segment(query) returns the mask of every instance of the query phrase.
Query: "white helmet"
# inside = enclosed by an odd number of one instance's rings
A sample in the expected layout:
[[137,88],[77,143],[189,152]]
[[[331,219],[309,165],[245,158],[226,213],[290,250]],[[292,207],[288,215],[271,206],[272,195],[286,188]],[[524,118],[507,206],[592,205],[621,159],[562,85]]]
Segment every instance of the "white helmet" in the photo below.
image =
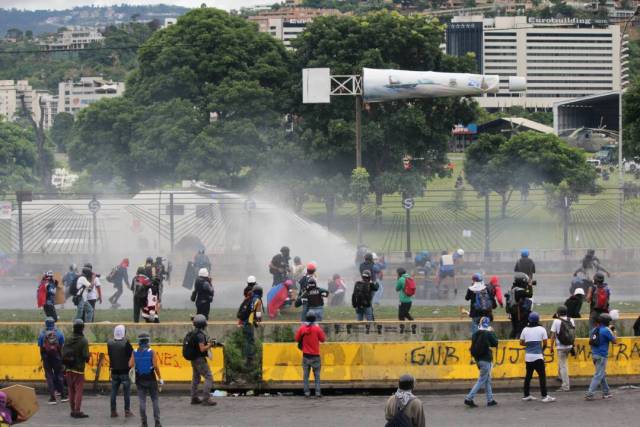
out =
[[209,275],[209,273],[207,269],[205,268],[200,268],[198,274],[199,277],[208,277]]
[[584,296],[585,294],[584,289],[579,287],[575,289],[574,294],[575,295],[582,295]]
[[257,281],[256,277],[252,275],[250,276],[248,276],[247,281],[248,284],[255,284]]
[[459,249],[455,252],[460,256],[464,256],[464,250],[460,248],[461,249]]

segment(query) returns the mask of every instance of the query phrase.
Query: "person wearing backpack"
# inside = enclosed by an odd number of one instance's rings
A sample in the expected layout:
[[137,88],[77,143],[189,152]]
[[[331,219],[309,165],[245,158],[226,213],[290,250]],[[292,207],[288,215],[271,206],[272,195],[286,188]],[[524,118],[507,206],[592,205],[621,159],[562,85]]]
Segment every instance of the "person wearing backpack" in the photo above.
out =
[[531,313],[532,305],[533,288],[528,276],[524,273],[519,272],[514,275],[514,280],[511,288],[505,297],[506,307],[506,311],[512,323],[512,329],[510,334],[510,338],[515,339],[519,338],[522,331],[527,324],[529,315]]
[[480,318],[485,316],[492,320],[493,318],[492,310],[497,307],[495,296],[491,290],[486,286],[480,273],[475,273],[472,277],[472,284],[468,289],[465,298],[470,304],[469,316],[471,319],[471,334],[475,333],[478,329]]
[[129,281],[128,271],[129,263],[129,258],[124,258],[115,268],[113,274],[110,274],[112,280],[107,280],[112,282],[115,290],[115,293],[108,299],[112,306],[111,308],[116,309],[120,307],[118,301],[121,296],[123,292],[123,283],[128,285]]
[[585,396],[585,400],[594,400],[596,390],[601,387],[603,399],[609,399],[613,397],[610,391],[606,378],[606,368],[608,359],[610,343],[616,344],[617,340],[616,332],[614,327],[610,325],[612,319],[610,315],[606,313],[602,313],[596,318],[594,327],[590,332],[589,344],[591,346],[592,360],[595,367],[595,372]]
[[385,409],[385,418],[387,422],[384,427],[426,427],[426,419],[422,402],[412,393],[415,386],[415,381],[414,377],[408,374],[404,374],[399,379],[398,389],[387,401]]
[[399,302],[398,319],[401,321],[407,320],[412,321],[415,319],[410,314],[413,298],[415,294],[416,286],[414,279],[408,274],[404,268],[401,267],[397,269],[398,280],[397,280],[395,289],[399,294]]
[[364,270],[361,274],[361,280],[355,283],[352,295],[352,306],[356,312],[356,318],[359,322],[365,320],[370,321],[374,321],[374,314],[372,304],[372,300],[373,294],[378,290],[378,284],[372,281],[372,272],[369,270]]
[[148,298],[148,291],[151,286],[151,279],[146,275],[144,266],[139,266],[137,270],[136,275],[133,279],[131,285],[131,289],[133,293],[133,319],[134,323],[138,323],[140,319],[141,310],[146,306]]
[[87,295],[92,285],[91,283],[93,276],[91,268],[83,267],[81,276],[78,279],[76,283],[75,289],[70,289],[75,292],[73,299],[74,304],[77,306],[75,318],[80,319],[84,322],[91,322],[94,316],[93,313],[93,307],[87,300]]
[[535,312],[530,312],[528,320],[528,325],[523,330],[520,337],[520,345],[525,347],[525,355],[526,373],[524,383],[524,394],[523,401],[532,401],[537,399],[530,395],[530,384],[534,371],[538,374],[542,399],[542,403],[550,403],[555,401],[556,399],[547,394],[545,363],[543,353],[547,346],[547,341],[548,337],[546,329],[539,324],[539,314]]
[[480,319],[478,329],[471,337],[471,344],[470,351],[471,355],[474,359],[479,370],[479,377],[476,383],[465,398],[464,404],[472,408],[478,407],[473,400],[476,394],[484,387],[486,394],[488,407],[496,406],[497,402],[494,400],[492,390],[491,375],[493,359],[493,354],[491,347],[497,348],[498,344],[498,340],[490,324],[490,318],[485,316]]
[[197,313],[203,315],[208,321],[211,303],[214,296],[214,290],[208,270],[205,268],[199,268],[198,277],[195,282],[194,289],[191,296],[191,301],[195,303],[196,307]]
[[[211,348],[218,344],[215,339],[210,339],[206,334],[207,320],[204,315],[200,314],[193,317],[193,323],[194,329],[187,334],[183,342],[183,356],[191,362],[192,368],[191,397],[191,405],[216,406],[217,403],[210,397],[210,393],[213,386],[213,377],[209,366],[207,360]],[[198,389],[202,376],[205,380],[203,389],[205,397],[200,399]]]
[[590,309],[589,328],[593,329],[595,323],[600,314],[607,313],[609,312],[610,293],[611,293],[607,283],[605,283],[605,275],[600,270],[594,274],[593,279],[594,284],[588,290],[586,297],[586,301],[590,303]]
[[49,404],[58,404],[58,397],[62,403],[68,400],[64,392],[64,371],[62,363],[62,348],[64,344],[64,334],[55,327],[55,319],[48,316],[45,320],[45,327],[40,333],[38,339],[38,344],[48,389],[50,395]]
[[75,319],[73,322],[73,334],[65,342],[62,348],[62,361],[65,367],[65,378],[68,389],[68,394],[72,418],[88,418],[88,415],[81,411],[81,407],[85,378],[84,376],[86,363],[90,361],[89,344],[84,334],[84,323],[82,319]]
[[114,329],[113,338],[108,340],[107,345],[111,377],[111,391],[110,400],[111,418],[119,417],[116,408],[116,397],[121,384],[122,385],[124,402],[125,417],[128,418],[134,416],[130,409],[131,383],[129,375],[129,362],[133,352],[133,348],[126,336],[126,330],[124,325],[117,325]]
[[133,351],[129,361],[129,369],[135,369],[135,380],[139,403],[139,409],[142,427],[147,427],[146,405],[147,395],[151,399],[155,424],[155,427],[161,427],[159,403],[159,389],[164,383],[161,377],[159,357],[155,351],[150,348],[150,335],[143,331],[138,337],[138,342],[139,348]]
[[260,285],[255,285],[252,291],[250,304],[247,308],[248,312],[246,316],[243,314],[244,319],[242,321],[244,342],[243,349],[243,354],[248,365],[252,365],[254,361],[256,352],[255,347],[255,330],[259,325],[262,320],[263,306],[262,300],[263,290]]
[[47,271],[44,275],[38,287],[37,298],[38,296],[38,307],[43,309],[45,317],[52,317],[56,323],[58,318],[55,307],[55,299],[58,282],[54,279],[52,271]]
[[568,367],[568,356],[572,351],[576,336],[575,323],[572,318],[568,317],[568,309],[564,306],[558,307],[550,330],[551,334],[551,339],[550,350],[553,355],[554,351],[554,344],[558,358],[558,376],[562,382],[559,392],[566,392],[570,391],[570,385]]
[[305,323],[296,331],[295,340],[303,354],[302,362],[303,370],[303,380],[304,394],[306,398],[310,398],[309,378],[310,374],[310,370],[313,370],[315,386],[315,394],[316,398],[322,397],[320,383],[321,362],[320,351],[320,343],[325,342],[326,336],[324,332],[316,323],[316,317],[314,312],[310,311],[307,315]]
[[69,269],[62,278],[62,280],[65,292],[65,301],[72,297],[71,292],[71,287],[74,282],[77,282],[79,275],[77,271],[77,268],[75,264],[70,264]]

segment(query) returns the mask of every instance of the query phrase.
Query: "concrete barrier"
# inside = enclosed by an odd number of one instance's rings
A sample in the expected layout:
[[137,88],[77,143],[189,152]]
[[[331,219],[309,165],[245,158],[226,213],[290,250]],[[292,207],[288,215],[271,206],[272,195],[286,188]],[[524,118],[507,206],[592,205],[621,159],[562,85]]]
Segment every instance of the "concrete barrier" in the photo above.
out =
[[[38,345],[28,344],[6,343],[0,345],[0,380],[9,382],[26,381],[45,381]],[[191,363],[182,357],[182,345],[151,345],[157,353],[160,361],[160,368],[163,379],[167,382],[190,382],[192,377]],[[99,381],[110,381],[109,361],[106,344],[101,344],[90,345],[90,360],[85,369],[85,376],[87,381],[94,381],[100,354],[104,354],[104,361],[100,370]],[[215,381],[224,381],[224,356],[222,348],[217,347],[212,349],[213,358],[209,362]]]
[[[470,341],[426,341],[409,343],[330,343],[321,345],[322,365],[322,380],[329,382],[391,383],[396,381],[401,374],[410,373],[418,380],[439,381],[471,380],[477,378],[478,371],[469,353]],[[266,383],[291,382],[298,382],[302,380],[301,353],[296,344],[264,343],[263,348],[262,378]],[[618,339],[618,343],[611,346],[608,370],[609,375],[631,376],[640,374],[640,338],[627,337]],[[516,340],[500,341],[498,349],[494,351],[494,369],[491,375],[496,379],[523,378],[525,374],[524,349]],[[593,375],[594,371],[588,339],[577,339],[576,344],[576,355],[569,358],[569,369],[571,377],[583,377]],[[557,361],[555,355],[546,350],[545,354],[548,376],[553,376],[557,371]]]

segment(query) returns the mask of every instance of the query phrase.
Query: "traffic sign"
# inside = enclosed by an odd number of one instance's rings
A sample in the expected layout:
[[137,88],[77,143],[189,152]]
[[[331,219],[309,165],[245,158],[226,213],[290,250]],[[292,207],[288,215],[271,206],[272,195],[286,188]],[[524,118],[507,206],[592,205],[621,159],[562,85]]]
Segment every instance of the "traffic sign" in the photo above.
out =
[[101,206],[100,202],[98,200],[94,199],[93,199],[88,203],[88,207],[91,213],[95,214],[100,210]]
[[414,206],[415,204],[414,199],[409,197],[410,198],[405,198],[403,201],[403,205],[404,209],[409,210],[411,210]]

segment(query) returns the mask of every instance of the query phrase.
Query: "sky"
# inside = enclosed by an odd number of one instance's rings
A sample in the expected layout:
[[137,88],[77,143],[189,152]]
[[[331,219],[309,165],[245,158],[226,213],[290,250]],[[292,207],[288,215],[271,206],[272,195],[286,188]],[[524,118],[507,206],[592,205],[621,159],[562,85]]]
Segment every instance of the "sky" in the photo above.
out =
[[271,4],[277,2],[276,0],[0,0],[0,8],[11,8],[35,10],[38,9],[68,9],[77,6],[90,5],[105,6],[124,3],[135,5],[143,5],[163,3],[168,4],[189,7],[199,7],[203,2],[210,6],[226,10],[233,9],[260,4]]

